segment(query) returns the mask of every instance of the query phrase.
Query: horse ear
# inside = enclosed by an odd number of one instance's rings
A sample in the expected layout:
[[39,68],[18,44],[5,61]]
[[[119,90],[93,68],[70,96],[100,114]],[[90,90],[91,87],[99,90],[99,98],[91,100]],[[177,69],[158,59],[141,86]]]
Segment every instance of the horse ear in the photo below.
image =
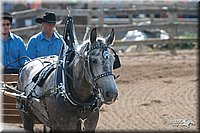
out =
[[93,28],[90,34],[90,41],[92,45],[96,40],[97,36],[97,33],[96,28]]
[[108,45],[112,44],[115,38],[115,33],[114,29],[112,29],[110,35],[109,34],[107,38],[106,36],[106,44]]

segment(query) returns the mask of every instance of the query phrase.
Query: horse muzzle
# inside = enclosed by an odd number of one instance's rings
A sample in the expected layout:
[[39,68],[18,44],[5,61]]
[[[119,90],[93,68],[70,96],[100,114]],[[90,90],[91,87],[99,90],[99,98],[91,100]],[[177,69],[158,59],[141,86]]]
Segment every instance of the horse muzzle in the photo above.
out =
[[110,91],[106,91],[103,96],[104,98],[104,103],[107,104],[111,104],[115,102],[118,96],[118,92],[116,91],[112,91],[108,90]]

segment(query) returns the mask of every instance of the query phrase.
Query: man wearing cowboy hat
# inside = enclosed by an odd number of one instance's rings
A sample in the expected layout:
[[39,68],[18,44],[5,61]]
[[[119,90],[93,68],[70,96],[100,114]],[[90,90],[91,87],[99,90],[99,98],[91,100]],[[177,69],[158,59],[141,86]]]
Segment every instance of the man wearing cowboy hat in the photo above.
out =
[[3,42],[0,44],[1,48],[2,52],[1,50],[2,55],[1,68],[3,65],[3,73],[18,73],[19,69],[27,62],[27,59],[22,57],[28,56],[27,55],[26,48],[24,44],[24,42],[22,38],[15,34],[10,31],[12,23],[13,18],[11,14],[8,12],[3,12],[2,15],[2,24],[0,40]]
[[56,33],[54,33],[54,31],[55,25],[57,21],[56,20],[56,16],[54,12],[46,12],[43,16],[43,18],[36,18],[36,20],[35,21],[40,24],[42,24],[42,31],[32,36],[28,42],[27,47],[28,56],[32,59],[35,58],[44,56],[55,55],[59,55],[59,52],[61,48],[62,42],[62,41]]

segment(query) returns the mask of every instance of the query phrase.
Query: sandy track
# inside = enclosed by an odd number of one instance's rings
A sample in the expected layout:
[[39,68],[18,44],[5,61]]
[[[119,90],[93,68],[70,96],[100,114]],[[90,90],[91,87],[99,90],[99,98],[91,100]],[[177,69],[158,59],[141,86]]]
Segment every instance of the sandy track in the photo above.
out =
[[[114,72],[120,76],[117,80],[117,84],[119,88],[120,93],[119,100],[112,105],[107,106],[103,106],[100,116],[100,119],[96,130],[127,131],[146,131],[144,130],[153,131],[176,131],[174,130],[181,131],[198,131],[198,93],[197,86],[198,88],[197,61],[197,51],[193,50],[181,50],[183,51],[178,51],[178,55],[173,57],[174,56],[169,55],[169,52],[157,52],[145,54],[139,54],[129,53],[120,55],[122,62],[122,67]],[[187,125],[185,119],[190,119],[195,125],[184,126],[183,124]]]

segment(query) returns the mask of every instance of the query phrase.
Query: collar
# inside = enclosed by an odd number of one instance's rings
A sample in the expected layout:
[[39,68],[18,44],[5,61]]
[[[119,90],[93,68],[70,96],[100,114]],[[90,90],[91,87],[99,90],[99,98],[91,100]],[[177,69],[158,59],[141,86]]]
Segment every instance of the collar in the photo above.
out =
[[14,39],[14,34],[10,32],[10,36],[8,36],[12,39]]
[[[43,32],[41,32],[40,35],[40,40],[46,39],[45,36]],[[52,38],[59,39],[59,37],[56,33],[55,35],[55,31],[52,36]]]

